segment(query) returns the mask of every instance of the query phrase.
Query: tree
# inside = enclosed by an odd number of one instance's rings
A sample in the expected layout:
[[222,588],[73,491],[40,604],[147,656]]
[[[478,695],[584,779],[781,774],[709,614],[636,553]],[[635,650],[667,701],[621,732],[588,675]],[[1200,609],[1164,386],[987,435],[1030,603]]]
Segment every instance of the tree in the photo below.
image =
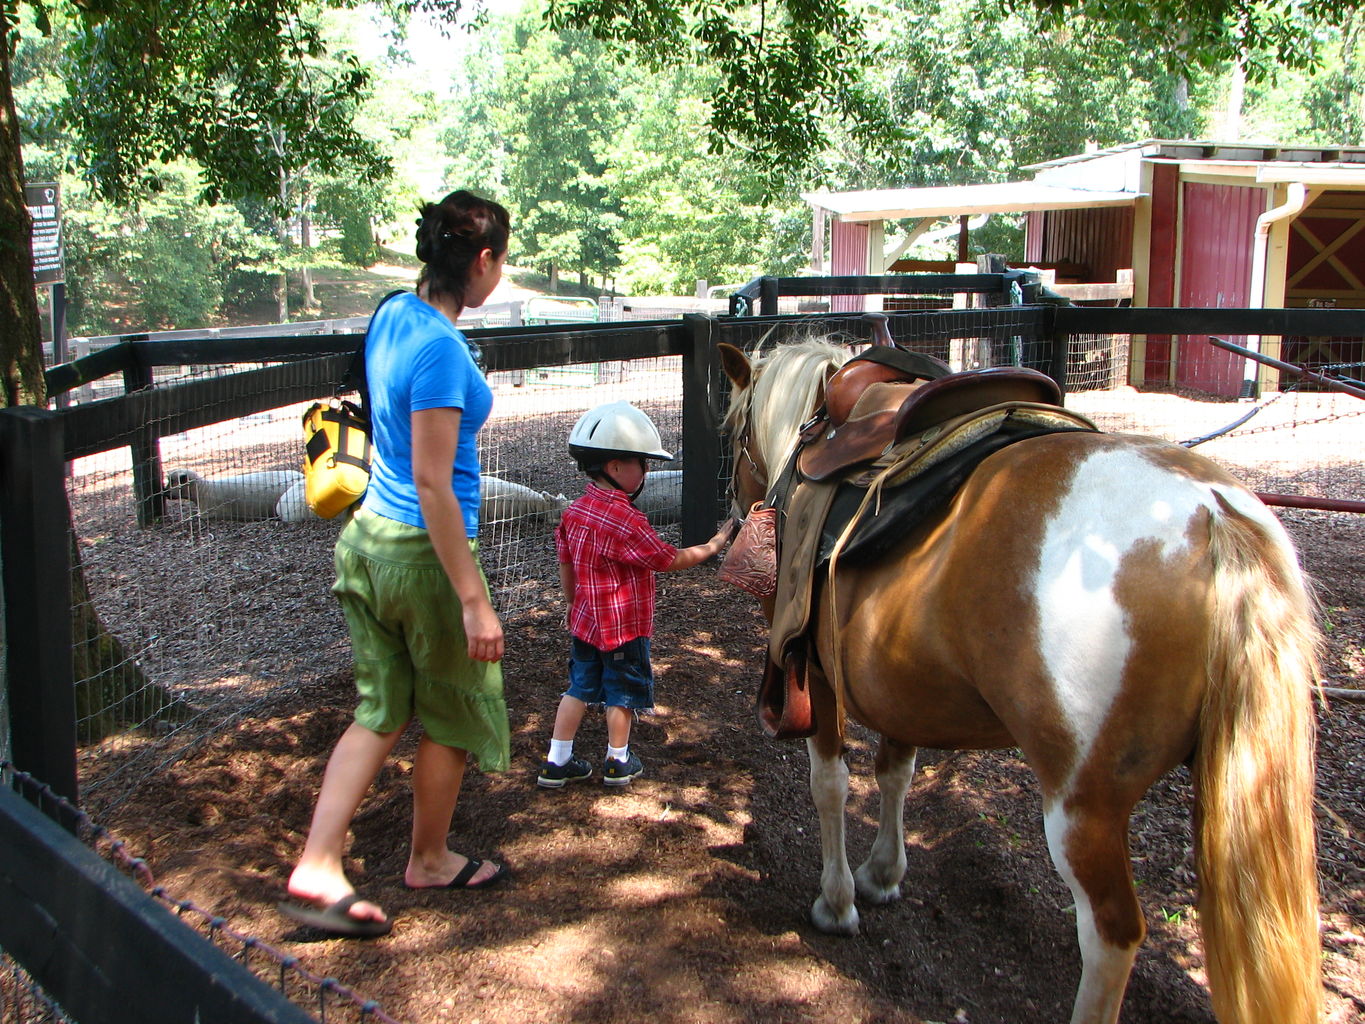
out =
[[[48,32],[57,13],[69,21],[67,93],[55,112],[80,143],[72,158],[106,198],[130,201],[156,182],[147,175],[153,165],[186,156],[201,168],[203,195],[209,199],[278,195],[281,179],[309,166],[327,171],[346,166],[382,173],[385,163],[350,123],[352,101],[369,79],[357,60],[344,55],[326,68],[317,8],[305,0],[209,0],[193,5],[157,0],[0,0],[0,24],[4,34],[0,68],[0,144],[5,148],[0,181],[0,281],[0,363],[7,405],[22,401],[41,404],[44,400],[36,302],[30,273],[29,220],[22,201],[23,167],[10,64],[20,29],[20,4],[35,12],[37,28]],[[388,9],[402,12],[425,0],[390,0]],[[334,7],[354,7],[359,0],[331,0]]]
[[785,183],[744,161],[738,151],[711,152],[706,132],[708,75],[695,69],[679,67],[676,71],[634,76],[620,88],[632,115],[610,141],[604,181],[621,208],[620,230],[622,265],[617,275],[618,286],[628,294],[690,294],[698,277],[716,284],[740,284],[752,277],[756,266],[768,273],[792,273],[809,262],[809,209],[799,197],[795,182]]
[[517,226],[513,241],[518,258],[547,266],[553,281],[560,270],[608,276],[619,264],[616,230],[620,220],[616,202],[603,180],[608,144],[626,123],[626,110],[618,85],[625,73],[606,59],[602,45],[580,30],[541,31],[536,9],[529,6],[511,28],[512,38],[505,48],[502,84],[490,111],[506,154],[506,192]]
[[[204,0],[192,5],[166,0],[0,0],[0,149],[0,378],[6,403],[43,400],[37,309],[29,273],[29,219],[24,204],[20,129],[11,84],[11,65],[21,6],[35,11],[41,29],[58,9],[70,15],[79,32],[72,50],[71,102],[62,109],[83,134],[82,167],[110,196],[133,195],[146,167],[154,161],[188,155],[202,165],[207,196],[272,195],[281,166],[262,146],[262,124],[289,132],[291,166],[333,170],[346,158],[366,158],[365,142],[346,121],[346,100],[368,80],[358,63],[331,79],[314,66],[326,51],[315,19],[319,10],[355,8],[361,0]],[[716,71],[707,117],[713,147],[738,146],[758,163],[790,168],[824,148],[826,112],[871,138],[899,139],[877,96],[862,86],[858,71],[870,57],[852,0],[550,0],[548,16],[554,27],[583,29],[611,46],[663,67],[686,61]],[[1314,59],[1309,23],[1337,23],[1365,0],[1012,0],[1020,10],[1037,10],[1053,28],[1079,12],[1096,25],[1129,26],[1136,40],[1164,41],[1172,59],[1210,66],[1245,54],[1249,81],[1266,76],[1274,65],[1309,67]],[[378,8],[400,18],[417,9],[451,21],[461,9],[460,0],[382,0]]]
[[[1143,49],[1124,28],[1095,24],[1079,13],[1050,33],[1040,34],[1032,16],[981,6],[972,0],[896,0],[868,26],[884,40],[882,68],[874,74],[906,136],[903,144],[882,154],[845,144],[842,165],[830,169],[844,188],[870,187],[891,178],[912,185],[956,184],[1014,179],[1022,166],[1082,151],[1087,144],[1105,146],[1148,137],[1184,137],[1199,130],[1199,116],[1174,97],[1188,86],[1183,75],[1169,70],[1169,49]],[[958,59],[944,62],[943,53],[954,53]]]

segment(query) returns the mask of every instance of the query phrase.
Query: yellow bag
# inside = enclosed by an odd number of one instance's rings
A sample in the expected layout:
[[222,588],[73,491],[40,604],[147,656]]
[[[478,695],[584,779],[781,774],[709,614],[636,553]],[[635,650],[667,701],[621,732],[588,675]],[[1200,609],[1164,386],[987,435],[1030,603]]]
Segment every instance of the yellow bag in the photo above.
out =
[[305,476],[305,498],[310,509],[323,519],[333,518],[363,497],[369,481],[371,452],[369,423],[359,407],[352,402],[334,399],[314,404],[302,415],[306,454],[303,469]]

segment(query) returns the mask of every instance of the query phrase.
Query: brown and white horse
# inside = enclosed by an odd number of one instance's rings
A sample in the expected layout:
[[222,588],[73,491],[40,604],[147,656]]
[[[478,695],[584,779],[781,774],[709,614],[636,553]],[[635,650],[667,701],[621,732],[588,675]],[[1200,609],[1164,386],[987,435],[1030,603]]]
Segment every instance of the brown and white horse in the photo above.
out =
[[[1214,1013],[1226,1024],[1315,1024],[1322,1008],[1312,802],[1315,728],[1312,703],[1319,641],[1314,609],[1289,538],[1268,508],[1230,474],[1186,449],[1147,437],[1074,431],[1021,440],[982,461],[940,516],[914,528],[882,563],[839,567],[834,610],[827,585],[816,596],[811,649],[824,673],[812,687],[818,730],[808,741],[811,792],[820,817],[823,872],[811,918],[824,931],[854,933],[859,923],[854,894],[873,904],[897,899],[906,865],[902,813],[919,746],[947,749],[1018,747],[1041,783],[1047,848],[1075,898],[1082,967],[1072,1024],[1113,1024],[1146,926],[1132,885],[1127,836],[1131,809],[1156,779],[1182,761],[1192,766],[1201,923]],[[735,488],[741,509],[750,507],[797,444],[798,427],[820,404],[824,381],[848,358],[844,349],[823,340],[780,346],[759,359],[722,344],[722,363],[734,386],[727,422],[735,452]],[[838,664],[847,714],[882,736],[875,764],[881,802],[879,830],[867,860],[851,873],[845,850],[844,811],[849,784],[829,677]]]

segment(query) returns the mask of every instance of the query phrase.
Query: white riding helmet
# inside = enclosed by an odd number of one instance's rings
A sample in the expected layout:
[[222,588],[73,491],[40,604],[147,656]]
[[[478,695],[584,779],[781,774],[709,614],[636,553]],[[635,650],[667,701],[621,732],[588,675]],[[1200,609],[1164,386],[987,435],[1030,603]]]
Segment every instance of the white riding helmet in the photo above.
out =
[[599,468],[612,459],[633,456],[665,461],[673,458],[663,447],[658,429],[644,412],[625,401],[616,401],[596,407],[583,414],[574,425],[569,436],[569,453],[584,471]]

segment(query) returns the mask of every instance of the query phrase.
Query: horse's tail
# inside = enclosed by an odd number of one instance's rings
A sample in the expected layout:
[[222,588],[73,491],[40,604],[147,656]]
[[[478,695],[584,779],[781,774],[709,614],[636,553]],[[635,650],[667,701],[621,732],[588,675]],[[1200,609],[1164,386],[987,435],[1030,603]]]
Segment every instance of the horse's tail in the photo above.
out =
[[1313,804],[1315,768],[1315,726],[1312,695],[1320,645],[1314,604],[1287,537],[1277,525],[1238,512],[1220,495],[1221,511],[1212,515],[1210,549],[1213,571],[1209,682],[1194,765],[1201,922],[1213,1008],[1220,1021],[1239,1024],[1316,1024],[1322,1004]]

